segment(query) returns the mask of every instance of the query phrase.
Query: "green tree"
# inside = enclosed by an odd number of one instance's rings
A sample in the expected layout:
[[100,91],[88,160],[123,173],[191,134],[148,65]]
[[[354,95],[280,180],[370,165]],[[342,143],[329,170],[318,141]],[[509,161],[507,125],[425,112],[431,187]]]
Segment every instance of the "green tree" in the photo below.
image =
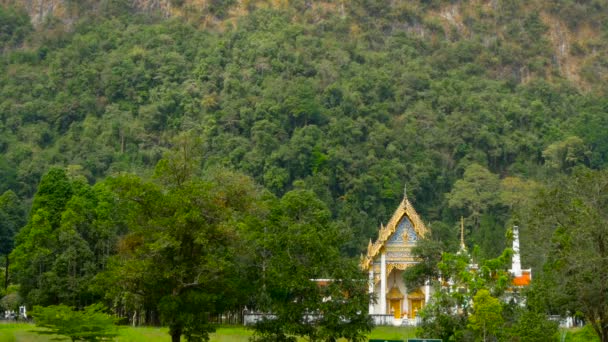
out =
[[562,176],[546,190],[539,191],[536,202],[532,210],[530,229],[538,236],[543,236],[545,240],[539,240],[538,251],[544,254],[544,272],[537,277],[544,285],[544,304],[555,313],[568,314],[579,311],[586,319],[588,324],[592,326],[601,341],[608,341],[608,287],[608,251],[606,247],[608,243],[606,231],[608,220],[605,214],[608,208],[608,171],[594,171],[583,168],[576,168],[570,177]]
[[5,260],[4,277],[4,291],[8,288],[10,280],[9,272],[10,260],[9,256],[14,247],[14,238],[17,233],[25,223],[25,212],[20,200],[13,191],[9,190],[0,196],[0,255],[4,256]]
[[73,189],[67,176],[63,169],[55,168],[49,171],[41,180],[35,197],[33,201],[30,217],[27,224],[17,235],[15,248],[11,255],[14,260],[13,266],[15,277],[20,286],[20,292],[29,304],[56,304],[58,299],[50,294],[52,279],[56,279],[52,270],[52,265],[58,249],[56,231],[60,225],[62,212],[64,211],[66,204],[71,198]]
[[527,180],[516,177],[507,177],[500,180],[500,201],[512,211],[516,211],[520,207],[529,205],[535,191],[537,191],[539,184],[532,180]]
[[473,242],[481,246],[486,255],[495,255],[500,253],[504,234],[501,226],[500,195],[500,182],[498,176],[494,174],[479,164],[471,164],[466,169],[462,179],[456,181],[450,193],[446,195],[449,207],[463,212],[466,216],[466,222],[470,222],[470,228]]
[[38,330],[35,332],[39,334],[58,335],[66,336],[73,341],[107,341],[118,335],[115,324],[115,318],[108,314],[104,313],[105,307],[101,304],[93,304],[79,311],[65,305],[58,305],[45,307],[35,306],[32,315],[37,326],[47,330]]
[[448,195],[448,205],[452,208],[464,210],[473,223],[475,229],[479,229],[481,222],[481,215],[488,209],[497,204],[498,198],[499,180],[497,175],[493,174],[484,167],[478,164],[470,164],[465,171],[462,179],[455,182],[452,190]]
[[419,262],[407,268],[403,275],[407,288],[418,288],[424,285],[426,281],[439,278],[440,274],[438,267],[438,265],[441,260],[444,247],[442,243],[437,241],[425,239],[420,239],[412,250],[412,253],[418,257]]
[[566,172],[571,170],[574,167],[578,165],[589,165],[591,153],[585,145],[584,141],[580,138],[576,136],[572,136],[560,141],[559,141],[550,145],[543,151],[543,155],[546,165],[557,170]]
[[5,310],[11,310],[18,313],[19,306],[23,304],[23,298],[19,295],[18,291],[18,287],[12,284],[6,291],[3,296],[0,300],[0,306]]
[[33,204],[32,213],[26,225],[19,233],[16,239],[16,246],[10,257],[14,258],[13,268],[15,277],[20,285],[20,291],[28,304],[51,304],[62,303],[80,307],[96,301],[99,297],[99,293],[94,293],[91,286],[94,276],[105,267],[108,257],[115,253],[117,236],[125,228],[120,216],[121,210],[115,206],[115,199],[102,184],[91,188],[81,176],[70,180],[63,169],[53,169],[43,177]]
[[285,194],[273,208],[269,221],[264,223],[264,230],[258,232],[260,237],[256,242],[261,245],[259,258],[263,266],[259,283],[258,308],[264,312],[271,313],[273,317],[257,322],[255,340],[261,341],[282,340],[294,340],[294,336],[306,337],[312,340],[334,341],[340,338],[361,342],[372,327],[366,311],[369,301],[365,279],[354,260],[345,258],[340,255],[340,247],[343,241],[337,226],[332,223],[330,213],[326,206],[310,190],[294,190]]
[[511,327],[510,332],[512,338],[522,342],[541,342],[551,340],[557,340],[558,328],[558,322],[549,320],[547,314],[541,312],[537,312],[529,309],[523,309],[513,327]]
[[431,283],[434,289],[430,302],[423,309],[420,314],[421,323],[417,330],[420,336],[428,338],[439,336],[445,340],[455,339],[460,340],[468,340],[474,333],[474,329],[469,326],[471,316],[475,309],[475,296],[482,291],[496,298],[502,297],[510,283],[510,276],[506,270],[510,261],[511,249],[506,249],[498,258],[474,261],[465,249],[455,253],[443,252],[440,260],[427,276],[431,277]]
[[[115,300],[129,296],[143,296],[144,301],[151,304],[153,309],[160,313],[162,322],[169,326],[169,332],[173,341],[179,341],[182,334],[190,341],[206,341],[214,328],[210,320],[212,315],[233,309],[245,301],[247,296],[240,280],[243,272],[238,263],[241,248],[240,227],[245,227],[248,219],[256,209],[257,193],[254,185],[247,177],[219,169],[205,179],[190,176],[183,178],[183,174],[165,174],[172,169],[170,161],[159,162],[158,177],[163,180],[163,185],[145,181],[135,176],[126,175],[110,180],[109,184],[118,196],[120,205],[128,209],[128,224],[131,230],[120,241],[119,255],[113,260],[108,276],[112,281],[108,285],[116,288],[109,293]],[[189,161],[177,157],[173,160]]]
[[473,298],[473,311],[469,317],[467,326],[477,333],[483,342],[494,340],[499,337],[502,332],[504,321],[502,314],[502,304],[498,298],[492,297],[489,291],[481,288]]
[[0,49],[4,50],[16,46],[20,45],[23,41],[33,29],[28,16],[25,10],[16,8],[12,6],[2,6],[0,9]]
[[425,338],[439,338],[445,341],[449,341],[457,336],[461,336],[466,329],[467,316],[463,314],[454,312],[454,309],[462,305],[457,296],[450,296],[447,292],[441,291],[434,291],[430,300],[420,312],[421,324],[416,328],[416,335]]

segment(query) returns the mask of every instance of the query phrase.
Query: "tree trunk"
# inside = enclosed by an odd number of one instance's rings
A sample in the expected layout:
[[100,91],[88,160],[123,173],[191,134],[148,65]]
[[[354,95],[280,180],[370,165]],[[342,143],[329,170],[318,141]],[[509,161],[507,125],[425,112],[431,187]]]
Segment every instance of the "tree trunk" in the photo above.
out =
[[182,331],[181,327],[170,327],[170,331],[171,339],[172,342],[180,342],[181,338],[181,335]]

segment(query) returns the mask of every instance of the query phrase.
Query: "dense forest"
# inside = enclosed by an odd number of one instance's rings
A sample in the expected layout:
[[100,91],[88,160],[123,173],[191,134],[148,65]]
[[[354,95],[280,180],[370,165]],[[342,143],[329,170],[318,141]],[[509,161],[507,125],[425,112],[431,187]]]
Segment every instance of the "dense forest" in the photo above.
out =
[[[312,221],[324,220],[334,232],[323,237],[339,248],[335,258],[357,257],[404,196],[404,190],[445,251],[457,249],[460,217],[464,217],[467,244],[482,258],[498,258],[510,241],[504,237],[513,223],[522,226],[523,263],[538,268],[547,260],[531,244],[544,237],[526,232],[527,222],[536,219],[534,199],[551,185],[585,169],[604,170],[608,163],[608,4],[598,0],[392,1],[364,0],[348,1],[204,1],[204,7],[189,1],[171,1],[141,10],[141,1],[107,0],[94,7],[90,2],[60,2],[67,10],[36,17],[19,1],[4,1],[0,11],[0,181],[1,252],[14,277],[5,272],[4,285],[19,284],[27,304],[89,304],[105,296],[96,277],[109,263],[120,263],[147,248],[171,248],[142,242],[140,228],[180,216],[179,198],[191,198],[192,207],[221,204],[245,217],[216,213],[212,226],[220,228],[232,220],[263,220],[278,235],[290,220],[302,221],[306,215],[288,218],[290,201],[302,201],[323,214],[311,214]],[[117,204],[145,188],[158,195],[140,208]],[[208,199],[203,205],[190,197],[216,187],[229,187],[218,191],[238,198]],[[51,280],[68,275],[42,273],[42,263],[49,269],[74,270],[69,282]],[[139,300],[155,300],[157,296],[121,299],[125,311]],[[266,209],[245,208],[243,193],[256,194],[251,202]],[[244,189],[231,188],[229,179],[241,179]],[[117,261],[112,254],[136,251]],[[231,174],[222,183],[207,179]],[[114,265],[113,272],[125,271],[125,265]],[[82,265],[69,266],[77,258]]]

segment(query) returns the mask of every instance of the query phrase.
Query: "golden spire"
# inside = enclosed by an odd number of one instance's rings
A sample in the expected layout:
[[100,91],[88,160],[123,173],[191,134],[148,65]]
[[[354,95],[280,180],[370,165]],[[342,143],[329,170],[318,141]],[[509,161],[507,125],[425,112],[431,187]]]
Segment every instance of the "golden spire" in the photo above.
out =
[[464,241],[464,219],[462,215],[461,218],[461,231],[460,246],[461,250],[465,250],[466,249]]

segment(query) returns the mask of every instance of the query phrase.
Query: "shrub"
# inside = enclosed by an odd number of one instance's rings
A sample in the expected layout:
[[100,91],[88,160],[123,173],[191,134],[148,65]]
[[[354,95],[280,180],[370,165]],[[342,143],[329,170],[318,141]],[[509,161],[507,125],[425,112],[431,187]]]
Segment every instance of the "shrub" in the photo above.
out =
[[73,341],[101,341],[108,340],[118,335],[115,324],[115,319],[111,316],[103,312],[104,308],[102,304],[97,303],[89,306],[81,311],[77,311],[70,307],[65,305],[60,305],[44,307],[35,306],[32,315],[37,326],[49,329],[44,331],[36,331],[40,334],[50,334],[63,335],[68,337]]

